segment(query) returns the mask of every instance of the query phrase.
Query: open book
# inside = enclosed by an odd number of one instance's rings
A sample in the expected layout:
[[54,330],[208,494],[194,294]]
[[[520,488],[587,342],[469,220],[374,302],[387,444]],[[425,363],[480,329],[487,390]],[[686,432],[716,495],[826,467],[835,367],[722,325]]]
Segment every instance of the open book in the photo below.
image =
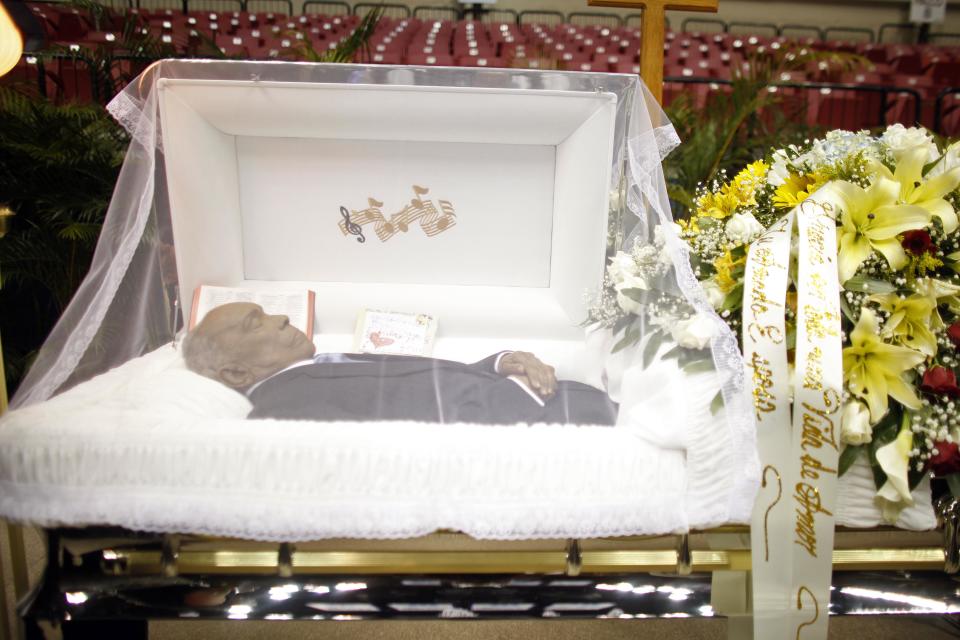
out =
[[291,291],[256,291],[239,288],[204,285],[200,285],[195,289],[189,324],[191,330],[213,308],[231,302],[252,302],[260,305],[267,314],[275,315],[279,314],[288,316],[290,324],[304,332],[309,337],[313,337],[315,293],[311,290]]

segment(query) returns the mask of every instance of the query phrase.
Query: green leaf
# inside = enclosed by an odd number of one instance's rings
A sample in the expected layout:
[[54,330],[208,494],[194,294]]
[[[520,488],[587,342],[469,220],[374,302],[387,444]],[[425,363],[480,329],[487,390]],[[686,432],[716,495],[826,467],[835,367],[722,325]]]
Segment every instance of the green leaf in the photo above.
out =
[[725,405],[722,393],[720,390],[714,397],[711,403],[710,407],[711,415],[716,415]]
[[619,291],[625,296],[638,303],[645,304],[649,295],[649,291],[639,288],[626,288]]
[[730,250],[732,258],[735,260],[738,260],[746,255],[748,246],[744,244],[745,245],[740,245]]
[[664,354],[661,359],[665,360],[673,358],[679,358],[684,350],[680,345],[676,345]]
[[922,471],[917,471],[912,465],[908,467],[908,486],[911,491],[916,488],[927,474],[926,470]]
[[692,361],[683,366],[682,367],[682,371],[689,374],[702,373],[714,370],[714,364],[711,358],[705,358]]
[[634,314],[630,314],[628,313],[617,320],[614,325],[612,329],[613,335],[617,335],[620,331],[631,325],[637,318]]
[[721,311],[734,311],[742,307],[743,299],[743,283],[740,282],[729,292],[725,298],[721,307]]
[[863,449],[863,445],[847,445],[840,454],[838,466],[838,476],[842,476],[853,464]]
[[867,277],[865,274],[858,274],[846,281],[842,287],[847,290],[870,294],[879,293],[891,293],[897,290],[892,283]]
[[634,327],[630,327],[625,333],[624,337],[616,343],[611,352],[612,353],[616,353],[624,349],[637,343],[640,337],[640,330]]
[[658,330],[651,334],[643,350],[642,357],[642,363],[644,369],[648,368],[651,364],[658,350],[664,341],[665,334],[662,330]]
[[840,306],[842,313],[852,324],[856,324],[856,320],[853,315],[852,311],[849,306],[844,296],[841,293],[840,298]]
[[945,477],[948,487],[951,493],[955,497],[960,497],[960,473],[955,473],[949,475]]

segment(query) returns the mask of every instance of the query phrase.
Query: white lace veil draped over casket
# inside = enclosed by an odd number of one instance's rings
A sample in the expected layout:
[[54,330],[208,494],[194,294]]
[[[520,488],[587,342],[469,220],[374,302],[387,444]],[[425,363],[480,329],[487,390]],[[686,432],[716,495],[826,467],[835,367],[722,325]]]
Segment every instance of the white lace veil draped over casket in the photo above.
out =
[[[570,273],[590,272],[589,286],[576,286],[581,313],[562,318],[568,327],[556,330],[566,336],[577,330],[583,346],[573,365],[558,366],[558,375],[605,387],[620,407],[616,427],[588,427],[607,451],[596,452],[564,439],[573,426],[525,428],[524,434],[534,431],[549,444],[540,451],[549,452],[551,447],[569,447],[572,457],[564,463],[568,470],[582,475],[569,494],[576,497],[581,488],[600,484],[607,473],[616,485],[616,458],[625,441],[637,443],[651,460],[676,460],[681,467],[676,484],[669,492],[659,485],[653,463],[639,462],[624,464],[650,467],[644,473],[629,480],[628,499],[639,501],[624,509],[648,513],[651,523],[638,525],[643,513],[626,518],[614,516],[595,524],[553,522],[549,527],[525,531],[514,523],[509,531],[474,526],[455,515],[441,515],[429,521],[404,514],[413,520],[384,531],[373,525],[322,528],[320,519],[306,507],[297,506],[313,518],[313,529],[249,529],[202,523],[191,528],[207,532],[241,534],[264,538],[349,534],[387,537],[422,532],[432,526],[462,527],[477,536],[506,537],[632,533],[649,533],[748,521],[759,474],[751,412],[743,394],[743,366],[735,337],[710,307],[691,270],[685,245],[674,231],[661,161],[679,142],[670,122],[636,76],[501,69],[417,68],[272,62],[207,61],[167,61],[153,65],[110,102],[108,109],[129,133],[131,140],[88,276],[42,348],[12,401],[11,424],[17,414],[31,417],[28,426],[43,419],[32,415],[50,399],[111,388],[113,393],[126,393],[137,374],[132,365],[144,354],[174,352],[168,345],[178,333],[183,336],[184,318],[189,318],[193,288],[198,284],[232,285],[236,282],[181,282],[187,257],[196,262],[197,243],[177,236],[171,212],[177,206],[167,190],[171,149],[165,158],[164,129],[170,122],[162,117],[162,83],[175,81],[186,87],[192,82],[250,83],[289,88],[325,86],[387,87],[403,91],[404,104],[379,97],[370,114],[363,111],[365,103],[354,110],[358,118],[375,117],[368,122],[386,122],[391,116],[390,108],[404,110],[422,89],[443,93],[470,87],[474,107],[464,107],[463,119],[473,118],[477,127],[487,127],[473,142],[469,156],[443,157],[444,147],[429,148],[451,172],[467,173],[462,180],[482,183],[471,188],[481,193],[488,169],[480,165],[489,147],[491,154],[511,142],[495,123],[499,122],[505,132],[513,126],[517,136],[527,135],[520,129],[537,119],[546,122],[577,116],[574,110],[561,113],[530,111],[542,108],[540,102],[525,102],[526,98],[611,96],[612,143],[603,148],[604,176],[609,176],[609,187],[604,189],[608,212],[597,198],[598,208],[582,218],[593,221],[609,214],[608,228],[604,229],[607,259],[619,250],[636,255],[646,248],[656,253],[659,267],[635,281],[628,292],[641,308],[629,328],[636,340],[633,345],[610,354],[623,336],[622,322],[615,327],[613,319],[593,325],[583,339],[588,306],[601,294],[604,260],[603,241],[595,244],[585,238],[582,250],[560,255],[549,243],[562,244],[567,222],[556,223],[553,209],[578,196],[577,175],[586,175],[580,166],[564,169],[563,163],[576,161],[550,156],[547,171],[509,158],[535,158],[546,147],[552,155],[556,148],[541,144],[520,145],[499,156],[507,170],[489,170],[490,190],[518,181],[514,191],[498,203],[503,216],[498,237],[482,257],[493,279],[502,278],[502,288],[491,288],[470,266],[469,245],[455,245],[464,266],[446,273],[436,269],[416,272],[416,266],[397,263],[388,280],[396,275],[402,292],[417,291],[424,278],[437,278],[436,293],[450,309],[475,296],[489,295],[508,307],[488,314],[470,312],[474,327],[452,310],[438,312],[437,347],[434,356],[470,362],[480,359],[475,355],[519,348],[534,352],[543,359],[555,358],[550,340],[512,341],[511,324],[524,323],[525,305],[537,304],[537,288],[554,290],[563,272],[557,260],[580,261],[589,268],[572,267]],[[701,350],[713,366],[683,373],[677,358],[666,355],[677,346],[662,325],[657,325],[642,308],[645,300],[665,297],[679,301],[686,310],[684,317],[696,317],[710,326],[706,347]],[[395,199],[388,203],[371,188],[342,203],[355,214],[352,222],[364,224],[367,248],[395,251],[404,242],[420,242],[429,234],[422,210],[406,235],[386,242],[376,234],[393,232],[390,214],[404,206]],[[333,279],[332,273],[341,273],[343,281],[355,277],[361,282],[355,303],[364,304],[363,291],[380,291],[369,265],[353,266],[311,278],[294,274],[286,278],[317,286],[317,340],[322,344],[325,308],[334,308],[346,294],[325,297],[323,280]],[[292,432],[303,438],[311,438],[308,422],[290,426],[288,432],[273,424],[258,430],[256,421],[216,422],[216,438],[254,438],[259,449],[271,446],[271,437],[280,442]],[[470,197],[468,193],[446,203],[437,183],[416,185],[413,202],[436,196],[437,209],[456,208],[457,224],[466,228]],[[408,150],[414,163],[426,152],[415,146],[426,142],[406,142],[400,133],[390,141],[374,141],[382,147],[385,163],[362,167],[361,172],[381,170],[389,160],[401,163]],[[459,121],[437,106],[438,111],[410,115],[411,131],[418,126],[447,131],[449,142],[457,142]],[[446,332],[460,327],[470,325],[474,335],[488,331],[473,349],[465,349],[461,358],[455,349],[441,349]],[[644,501],[671,494],[672,490],[685,495],[677,517],[663,517]],[[134,519],[119,518],[109,523],[157,530],[165,525],[191,529],[190,523],[182,520],[153,521],[141,513]],[[257,267],[260,271],[282,270],[289,256],[297,252],[297,238],[292,238],[290,246],[276,246],[274,254]],[[269,150],[287,158],[300,152],[297,143],[280,133],[271,138]],[[461,442],[469,442],[471,438],[505,438],[504,430],[465,426]],[[433,367],[433,396],[443,396],[440,387],[460,375],[459,371]],[[415,421],[406,428],[431,438],[449,438],[434,425],[420,425],[416,415],[397,417]],[[501,108],[494,121],[480,108],[503,103],[485,102],[487,95],[505,95],[517,104]],[[546,181],[556,201],[540,203],[527,184]],[[442,411],[439,422],[475,422],[476,413]],[[125,375],[97,388],[92,379],[122,364]],[[527,224],[519,214],[529,211],[545,227],[543,242],[531,240],[536,224]],[[98,405],[96,397],[60,403],[74,412],[77,406]],[[35,519],[48,522],[83,520],[34,512]],[[549,463],[539,459],[528,472],[550,476]],[[369,196],[371,206],[387,217],[358,216]],[[283,224],[280,217],[298,215],[280,206],[272,213],[274,224]],[[471,399],[473,408],[500,405],[500,399]],[[242,234],[270,234],[268,227],[249,227],[245,221]],[[186,437],[187,427],[167,426],[170,437]],[[355,238],[347,232],[335,234],[342,246],[353,245]],[[26,517],[30,513],[8,506],[3,507],[10,517]],[[343,163],[349,163],[353,148],[333,146],[332,151],[343,150]],[[323,431],[327,448],[338,441],[333,431]],[[668,337],[651,346],[648,335],[656,331]],[[182,422],[203,441],[195,419]],[[303,158],[290,161],[291,172],[303,170]],[[528,252],[512,238],[511,229],[526,243],[532,244]],[[178,470],[178,482],[187,483],[192,471]],[[554,311],[547,321],[534,316],[530,321],[547,325],[556,320]],[[530,379],[524,387],[522,376],[516,387],[531,396]],[[151,423],[152,437],[160,437],[158,417]],[[439,247],[441,235],[434,226],[433,244],[422,246]],[[522,414],[518,422],[534,422],[537,414]],[[141,404],[154,393],[132,393]],[[400,299],[388,297],[374,301],[384,306]],[[56,432],[69,439],[69,423]],[[534,264],[538,256],[545,256],[543,270]],[[241,179],[238,188],[243,199],[246,186]],[[247,255],[244,267],[250,270],[253,258]],[[527,282],[525,270],[539,273]],[[597,479],[583,477],[593,467]],[[505,319],[513,304],[522,307]],[[157,389],[158,402],[170,403]],[[211,169],[209,180],[215,182],[219,174]],[[350,123],[334,123],[330,126],[350,128]],[[571,510],[581,518],[592,512]],[[110,515],[98,510],[102,520],[111,520]],[[328,125],[319,121],[323,115],[316,114],[319,129]],[[528,435],[518,436],[518,443],[528,442]],[[504,518],[495,508],[489,515]],[[485,466],[493,473],[497,466],[491,463]],[[510,448],[490,446],[491,452]],[[557,448],[556,460],[566,455]],[[504,255],[497,255],[496,247],[503,247]],[[128,425],[123,438],[136,426]],[[260,280],[284,279],[275,275]],[[283,130],[283,122],[277,124],[275,131]],[[472,394],[475,384],[465,384]],[[463,425],[444,426],[448,431]],[[585,149],[596,142],[584,141]],[[273,194],[282,203],[283,194]],[[559,478],[565,469],[556,469]],[[449,394],[467,393],[460,389]],[[404,370],[402,375],[418,373]],[[512,458],[510,464],[522,465]],[[334,289],[341,293],[352,289]],[[482,374],[492,379],[488,370]]]

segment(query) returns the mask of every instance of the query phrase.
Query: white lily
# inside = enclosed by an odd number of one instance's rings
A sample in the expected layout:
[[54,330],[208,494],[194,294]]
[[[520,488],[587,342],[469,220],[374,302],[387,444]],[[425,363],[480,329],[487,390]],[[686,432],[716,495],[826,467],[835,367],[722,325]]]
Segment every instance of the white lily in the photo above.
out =
[[[955,314],[960,315],[960,286],[954,285],[937,278],[926,277],[917,279],[912,286],[918,295],[926,296],[935,301],[929,321],[930,328],[936,331],[945,326],[938,309],[937,305],[944,304]],[[956,259],[960,260],[960,251],[956,254]]]
[[930,213],[925,209],[917,206],[897,204],[900,186],[896,181],[879,176],[866,190],[854,184],[843,181],[835,181],[832,185],[842,208],[838,242],[839,246],[839,277],[842,284],[854,275],[859,267],[875,250],[881,253],[896,272],[909,263],[906,254],[897,236],[906,231],[923,228],[930,222]]
[[868,404],[873,422],[879,421],[888,410],[888,395],[907,407],[918,410],[922,405],[912,386],[902,378],[903,373],[912,369],[925,360],[924,355],[910,348],[887,344],[879,337],[879,324],[875,315],[868,307],[864,306],[857,324],[850,334],[850,346],[843,350],[844,377],[851,392]]
[[944,154],[938,162],[931,168],[927,174],[927,178],[933,178],[960,166],[960,140],[952,144],[945,150]]
[[878,463],[887,476],[887,480],[876,495],[888,504],[884,504],[884,515],[886,519],[895,521],[900,509],[913,503],[913,498],[909,487],[908,474],[910,453],[913,447],[913,434],[907,425],[900,430],[895,440],[879,448],[876,454]]
[[935,176],[922,177],[922,171],[928,154],[924,148],[918,147],[907,151],[898,158],[896,169],[893,173],[883,164],[874,160],[869,163],[870,169],[878,175],[898,183],[900,187],[898,202],[902,204],[914,205],[925,209],[933,216],[940,218],[946,233],[951,234],[958,228],[958,218],[952,206],[943,197],[955,190],[960,182],[960,166],[956,166]]

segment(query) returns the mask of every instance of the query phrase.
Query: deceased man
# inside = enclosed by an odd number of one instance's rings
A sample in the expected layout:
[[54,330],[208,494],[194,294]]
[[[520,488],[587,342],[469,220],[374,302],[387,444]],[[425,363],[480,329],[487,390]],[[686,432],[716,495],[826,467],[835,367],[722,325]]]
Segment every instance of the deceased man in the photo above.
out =
[[249,418],[332,420],[405,420],[494,424],[535,423],[614,424],[617,408],[603,392],[581,383],[556,380],[553,368],[526,352],[502,352],[472,364],[421,357],[359,354],[317,354],[310,338],[290,324],[286,316],[266,314],[258,304],[236,302],[212,309],[185,338],[183,352],[188,368],[246,394],[254,406]]

